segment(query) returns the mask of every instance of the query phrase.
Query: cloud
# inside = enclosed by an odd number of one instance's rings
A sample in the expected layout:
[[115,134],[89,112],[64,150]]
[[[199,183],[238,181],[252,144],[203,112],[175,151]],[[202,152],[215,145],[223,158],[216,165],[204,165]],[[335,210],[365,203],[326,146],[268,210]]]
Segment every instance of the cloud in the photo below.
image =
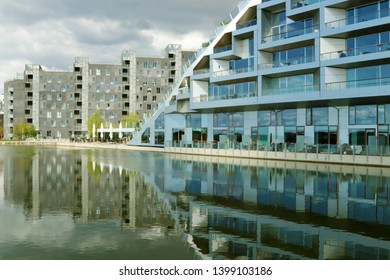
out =
[[[86,1],[72,0],[63,1],[59,0],[1,0],[0,5],[0,33],[2,37],[0,44],[0,85],[6,80],[14,77],[16,72],[23,72],[25,64],[40,64],[48,68],[65,69],[73,63],[74,57],[84,56],[89,57],[91,62],[102,63],[114,63],[118,61],[122,50],[132,50],[142,54],[160,54],[167,44],[182,44],[184,49],[188,48],[194,50],[200,47],[202,42],[210,38],[213,34],[215,28],[222,19],[229,17],[229,13],[234,9],[238,1],[217,0],[213,1],[203,0],[194,1],[190,0],[141,1],[129,0],[115,0],[111,1],[95,0]],[[0,86],[0,94],[4,88]]]

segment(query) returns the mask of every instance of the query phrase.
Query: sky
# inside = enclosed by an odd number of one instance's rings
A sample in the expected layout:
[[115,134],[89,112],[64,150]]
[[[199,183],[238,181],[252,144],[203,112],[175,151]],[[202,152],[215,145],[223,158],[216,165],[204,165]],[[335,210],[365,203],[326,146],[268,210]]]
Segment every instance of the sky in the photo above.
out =
[[39,64],[50,70],[68,70],[74,61],[74,57],[88,57],[91,63],[119,63],[122,50],[133,50],[139,55],[160,55],[162,50],[169,44],[181,44],[183,49],[190,50],[195,50],[201,47],[202,42],[207,41],[213,36],[215,29],[222,20],[229,19],[229,14],[239,5],[239,0],[132,0],[91,0],[85,1],[72,0],[0,0],[0,94],[3,94],[4,82],[15,77],[17,73],[23,73],[26,64]]

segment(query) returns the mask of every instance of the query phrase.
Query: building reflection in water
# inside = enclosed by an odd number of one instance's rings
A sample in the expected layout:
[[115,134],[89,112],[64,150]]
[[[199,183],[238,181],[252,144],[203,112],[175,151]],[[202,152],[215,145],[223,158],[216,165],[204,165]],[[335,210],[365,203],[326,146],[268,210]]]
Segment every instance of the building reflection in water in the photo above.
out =
[[173,234],[182,236],[186,242],[196,250],[197,258],[208,259],[390,259],[390,222],[389,193],[390,173],[388,169],[327,165],[289,163],[238,159],[169,155],[152,160],[150,155],[147,160],[148,171],[141,163],[137,165],[119,165],[116,159],[106,161],[90,152],[74,152],[58,149],[38,149],[34,156],[4,160],[0,170],[4,178],[4,198],[24,206],[25,217],[39,220],[42,216],[63,213],[71,214],[76,225],[98,220],[119,220],[123,229],[132,229],[159,226],[168,229]]
[[2,180],[8,188],[4,188],[5,199],[12,200],[13,204],[23,205],[25,217],[33,219],[39,219],[44,215],[53,215],[63,213],[71,214],[75,223],[80,224],[87,223],[91,221],[120,219],[122,227],[128,229],[133,229],[140,227],[163,226],[169,229],[174,227],[174,221],[167,212],[165,205],[158,196],[155,188],[146,184],[138,172],[128,170],[110,163],[106,164],[95,160],[92,154],[72,153],[66,150],[56,149],[43,149],[31,157],[14,158],[5,162],[4,180]]
[[176,212],[195,246],[204,258],[223,259],[241,258],[246,259],[390,259],[390,220],[389,193],[390,173],[388,169],[326,165],[275,162],[171,155],[166,164],[165,174],[173,174],[165,177],[165,185],[155,184],[162,187],[165,192],[175,196]]

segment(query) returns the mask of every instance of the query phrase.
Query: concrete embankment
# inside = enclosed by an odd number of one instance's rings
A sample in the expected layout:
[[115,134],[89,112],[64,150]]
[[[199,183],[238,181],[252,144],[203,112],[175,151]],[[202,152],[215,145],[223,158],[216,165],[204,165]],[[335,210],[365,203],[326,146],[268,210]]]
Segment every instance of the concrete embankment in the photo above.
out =
[[72,142],[65,140],[42,140],[40,141],[26,141],[0,142],[4,145],[24,145],[51,146],[75,148],[98,149],[109,149],[135,151],[153,152],[175,154],[201,156],[237,158],[242,158],[256,160],[264,160],[292,162],[299,162],[344,165],[382,167],[390,167],[390,157],[386,156],[354,155],[319,153],[305,153],[283,152],[247,150],[233,149],[218,149],[196,148],[163,147],[145,146],[130,146],[123,144],[94,142],[96,143],[82,142]]

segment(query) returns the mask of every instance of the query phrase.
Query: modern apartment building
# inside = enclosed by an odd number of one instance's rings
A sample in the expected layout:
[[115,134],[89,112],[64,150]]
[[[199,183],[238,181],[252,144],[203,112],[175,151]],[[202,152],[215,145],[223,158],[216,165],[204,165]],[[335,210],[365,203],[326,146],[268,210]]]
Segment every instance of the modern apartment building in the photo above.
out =
[[179,73],[182,63],[190,58],[193,52],[182,50],[180,45],[168,45],[160,57],[138,57],[134,51],[123,51],[119,63],[107,64],[97,64],[89,62],[88,58],[76,57],[71,69],[64,71],[45,70],[41,65],[26,65],[23,74],[18,74],[16,78],[6,82],[4,86],[4,138],[12,138],[14,124],[23,122],[33,124],[44,138],[75,138],[87,136],[87,119],[96,110],[100,110],[100,115],[107,123],[118,124],[125,117],[131,113],[137,113],[141,122],[145,116],[153,112],[158,103],[162,101]]
[[390,14],[389,1],[297,0],[250,0],[240,3],[236,11],[231,15],[229,23],[219,29],[208,47],[197,53],[194,62],[186,68],[179,81],[168,95],[167,100],[144,125],[143,130],[128,144],[148,143],[152,145],[164,144],[169,145],[177,141],[194,144],[201,142],[223,143],[228,141],[242,144],[253,143],[258,145],[295,144],[298,149],[304,145],[318,145],[337,146],[343,144],[366,147],[374,151],[389,145],[390,105]]

